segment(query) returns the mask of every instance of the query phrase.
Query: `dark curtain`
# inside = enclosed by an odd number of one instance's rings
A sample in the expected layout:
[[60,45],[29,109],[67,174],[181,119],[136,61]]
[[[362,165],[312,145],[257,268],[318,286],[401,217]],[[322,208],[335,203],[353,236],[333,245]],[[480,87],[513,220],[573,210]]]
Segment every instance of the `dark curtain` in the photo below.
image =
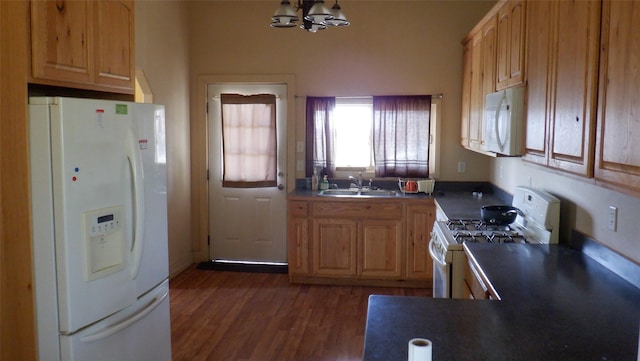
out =
[[373,96],[373,110],[374,114],[373,131],[373,140],[375,173],[376,177],[404,177],[427,178],[429,174],[429,143],[431,96]]
[[314,168],[319,170],[319,174],[326,174],[330,178],[334,176],[335,172],[335,158],[334,141],[333,112],[335,108],[335,97],[307,97],[306,104],[306,177],[311,177],[313,173]]

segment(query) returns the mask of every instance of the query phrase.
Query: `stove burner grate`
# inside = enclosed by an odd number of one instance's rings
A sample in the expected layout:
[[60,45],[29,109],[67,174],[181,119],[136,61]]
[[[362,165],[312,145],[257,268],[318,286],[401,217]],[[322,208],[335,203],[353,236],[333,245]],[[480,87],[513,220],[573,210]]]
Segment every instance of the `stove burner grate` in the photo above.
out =
[[447,227],[450,231],[456,243],[461,244],[465,242],[498,244],[515,243],[528,243],[522,232],[510,225],[501,225],[489,224],[479,220],[448,220]]

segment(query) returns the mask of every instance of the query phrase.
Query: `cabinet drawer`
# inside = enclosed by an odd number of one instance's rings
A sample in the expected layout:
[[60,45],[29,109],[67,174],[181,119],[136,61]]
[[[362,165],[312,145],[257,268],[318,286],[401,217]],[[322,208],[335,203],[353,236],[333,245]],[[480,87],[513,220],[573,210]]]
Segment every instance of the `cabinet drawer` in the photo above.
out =
[[479,273],[475,267],[472,262],[468,262],[465,268],[465,272],[464,279],[473,299],[490,299],[490,293],[488,289],[485,285],[480,276]]
[[401,219],[403,214],[403,206],[401,203],[381,202],[314,202],[312,206],[312,212],[315,217],[347,217],[373,219]]
[[291,216],[298,217],[306,217],[308,214],[308,204],[307,202],[299,201],[290,201],[289,204],[289,213]]

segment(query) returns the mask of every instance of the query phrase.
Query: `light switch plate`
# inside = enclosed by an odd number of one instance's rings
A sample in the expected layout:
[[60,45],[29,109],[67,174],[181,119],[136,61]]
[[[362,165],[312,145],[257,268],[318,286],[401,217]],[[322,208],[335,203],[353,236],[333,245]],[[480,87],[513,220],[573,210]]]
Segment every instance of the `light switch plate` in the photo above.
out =
[[608,229],[615,232],[617,228],[617,211],[618,211],[617,207],[611,206],[609,206],[608,221]]

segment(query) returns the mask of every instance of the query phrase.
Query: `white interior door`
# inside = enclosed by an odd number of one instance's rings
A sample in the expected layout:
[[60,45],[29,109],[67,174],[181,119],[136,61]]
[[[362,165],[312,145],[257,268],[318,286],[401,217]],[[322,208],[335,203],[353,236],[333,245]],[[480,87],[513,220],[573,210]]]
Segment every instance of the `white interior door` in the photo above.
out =
[[[209,251],[211,260],[222,260],[264,262],[286,262],[286,154],[287,85],[282,84],[235,83],[237,84],[208,84],[209,182],[209,230],[210,242]],[[222,158],[222,148],[221,109],[220,96],[223,92],[246,95],[259,94],[274,94],[277,98],[276,102],[278,187],[260,188],[227,188],[222,186],[223,169]]]

